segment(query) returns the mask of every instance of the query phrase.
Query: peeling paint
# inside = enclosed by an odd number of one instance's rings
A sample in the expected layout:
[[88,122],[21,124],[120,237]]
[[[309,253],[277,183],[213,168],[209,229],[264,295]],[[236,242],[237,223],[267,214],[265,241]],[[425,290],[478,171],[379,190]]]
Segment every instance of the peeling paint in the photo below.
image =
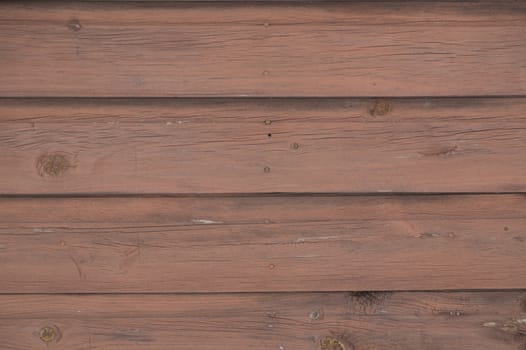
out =
[[33,228],[33,232],[36,233],[53,233],[54,231],[54,230],[46,228]]
[[300,237],[293,242],[298,243],[312,242],[329,240],[334,239],[339,239],[339,236],[319,236],[317,237]]
[[196,224],[220,224],[224,223],[222,221],[218,221],[207,219],[192,219],[192,222]]
[[500,322],[494,322],[496,321],[482,323],[483,328],[484,327],[496,329],[509,334],[516,335],[522,335],[520,336],[526,335],[526,319],[516,319],[508,321]]

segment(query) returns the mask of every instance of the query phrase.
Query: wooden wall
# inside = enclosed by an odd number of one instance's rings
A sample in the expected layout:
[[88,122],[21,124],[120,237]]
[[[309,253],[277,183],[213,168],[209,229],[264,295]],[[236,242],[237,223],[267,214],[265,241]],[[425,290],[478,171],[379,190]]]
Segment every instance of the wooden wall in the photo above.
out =
[[13,350],[169,350],[197,349],[209,350],[526,350],[526,103],[526,1],[352,1],[2,1],[0,9],[0,349]]

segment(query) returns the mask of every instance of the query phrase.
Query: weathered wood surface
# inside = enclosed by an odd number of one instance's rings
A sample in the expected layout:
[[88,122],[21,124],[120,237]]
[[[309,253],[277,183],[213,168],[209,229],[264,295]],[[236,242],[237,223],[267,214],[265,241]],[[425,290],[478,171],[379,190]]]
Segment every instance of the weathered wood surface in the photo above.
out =
[[526,197],[522,195],[467,195],[463,196],[375,196],[277,197],[273,196],[225,198],[13,198],[0,200],[0,293],[124,292],[242,292],[277,291],[415,290],[526,288],[526,273],[523,262],[526,245]]
[[[423,349],[474,350],[486,349],[511,350],[524,349],[526,329],[526,292],[464,292],[460,293],[346,293],[211,295],[87,295],[83,296],[21,295],[1,296],[0,301],[0,331],[2,335],[2,347],[13,350],[63,349],[72,350],[97,349],[113,350],[122,349],[175,349],[232,350],[243,349],[266,350],[340,350],[419,350]],[[337,344],[333,347],[327,346],[332,342]]]
[[119,3],[17,2],[8,1],[0,3],[0,96],[395,96],[526,95],[525,59],[526,55],[526,3],[521,1],[468,3],[414,1],[393,3],[364,2],[310,3],[211,3],[205,4],[165,3]]
[[520,151],[526,147],[526,98],[474,99],[347,99],[201,100],[61,99],[57,100],[3,99],[0,104],[0,194],[119,193],[252,193],[275,192],[510,192],[526,190],[526,153]]

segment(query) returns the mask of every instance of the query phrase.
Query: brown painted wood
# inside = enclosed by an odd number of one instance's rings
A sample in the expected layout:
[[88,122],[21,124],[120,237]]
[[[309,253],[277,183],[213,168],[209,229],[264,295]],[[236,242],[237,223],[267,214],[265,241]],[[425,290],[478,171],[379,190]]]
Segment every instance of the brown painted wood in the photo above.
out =
[[127,3],[13,2],[0,3],[0,96],[445,96],[468,95],[526,95],[525,64],[526,51],[525,40],[526,5],[523,1],[470,3],[440,2],[394,2],[380,4],[375,2],[277,4],[273,3],[211,3],[207,4],[175,3]]
[[56,100],[4,99],[0,104],[0,194],[117,193],[220,193],[311,192],[509,192],[526,190],[526,154],[520,151],[526,146],[526,98],[466,99],[342,99],[206,100],[124,99],[108,100],[60,99]]
[[339,196],[175,198],[40,198],[10,198],[0,200],[0,281],[0,293],[126,292],[216,292],[293,291],[403,290],[526,288],[526,271],[523,265],[526,237],[526,198],[522,195],[466,195],[462,196]]
[[[197,347],[204,350],[239,350],[243,349],[266,350],[334,349],[357,350],[411,350],[430,349],[475,350],[486,349],[515,350],[524,348],[526,327],[526,292],[464,292],[460,293],[346,293],[211,295],[87,295],[83,296],[7,295],[0,297],[0,326],[3,347],[14,350],[63,349],[71,350],[100,349],[116,350],[121,349],[188,349]],[[344,346],[328,347],[331,342]]]

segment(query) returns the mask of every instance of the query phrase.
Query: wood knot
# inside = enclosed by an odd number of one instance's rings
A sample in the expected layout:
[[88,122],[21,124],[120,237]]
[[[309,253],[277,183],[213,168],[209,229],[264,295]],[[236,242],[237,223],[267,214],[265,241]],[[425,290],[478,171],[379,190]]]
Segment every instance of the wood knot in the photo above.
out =
[[336,337],[330,336],[329,336],[322,338],[320,341],[320,346],[321,350],[352,350],[355,348],[346,341],[342,339]]
[[83,27],[77,19],[71,19],[71,20],[67,22],[67,28],[71,30],[71,31],[78,32]]
[[372,116],[383,116],[387,114],[391,111],[391,106],[385,101],[383,101],[379,100],[381,101],[376,101],[372,108],[369,111]]
[[319,320],[323,318],[323,313],[321,309],[317,309],[310,312],[309,315],[310,320],[314,321]]
[[58,342],[60,339],[60,333],[57,327],[55,326],[47,326],[40,329],[39,336],[40,338],[43,342],[48,343],[53,341]]
[[58,153],[50,154],[42,155],[37,161],[37,170],[40,176],[44,177],[46,176],[55,177],[59,176],[63,174],[71,167],[71,163],[66,155]]

